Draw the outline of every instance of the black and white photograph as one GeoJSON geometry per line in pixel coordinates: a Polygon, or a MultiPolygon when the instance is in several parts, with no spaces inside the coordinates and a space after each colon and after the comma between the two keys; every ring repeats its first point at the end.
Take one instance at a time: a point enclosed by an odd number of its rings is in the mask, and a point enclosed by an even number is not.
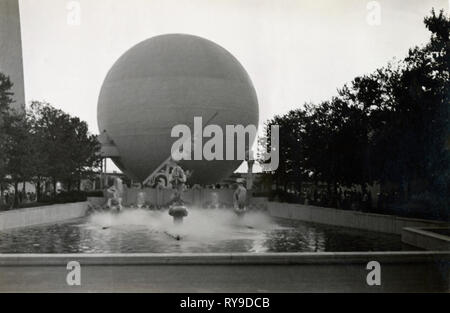
{"type": "Polygon", "coordinates": [[[0,0],[0,293],[116,293],[167,294],[171,310],[195,312],[274,311],[278,304],[275,294],[291,294],[368,293],[450,293],[450,0],[0,0]]]}

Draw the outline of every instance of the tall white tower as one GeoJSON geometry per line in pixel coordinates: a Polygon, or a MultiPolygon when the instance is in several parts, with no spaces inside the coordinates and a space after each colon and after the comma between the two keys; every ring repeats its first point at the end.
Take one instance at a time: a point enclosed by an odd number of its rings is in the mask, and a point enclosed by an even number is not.
{"type": "Polygon", "coordinates": [[[19,5],[18,0],[0,0],[0,71],[10,77],[10,78],[14,85],[12,90],[14,93],[14,100],[13,107],[17,110],[23,110],[25,106],[25,99],[22,51],[21,31],[19,5]]]}

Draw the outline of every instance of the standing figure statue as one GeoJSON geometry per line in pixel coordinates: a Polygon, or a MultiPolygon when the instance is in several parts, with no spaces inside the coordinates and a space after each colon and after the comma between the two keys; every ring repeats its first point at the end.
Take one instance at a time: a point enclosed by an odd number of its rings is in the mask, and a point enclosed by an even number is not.
{"type": "Polygon", "coordinates": [[[122,209],[123,185],[121,178],[116,177],[112,186],[107,189],[108,193],[112,195],[109,198],[108,196],[107,207],[111,209],[115,208],[119,213],[122,209]]]}
{"type": "Polygon", "coordinates": [[[243,180],[239,180],[237,181],[238,185],[233,196],[235,213],[239,216],[240,216],[244,215],[247,210],[246,208],[247,194],[247,190],[244,186],[244,184],[243,180]]]}
{"type": "Polygon", "coordinates": [[[137,199],[136,204],[139,209],[141,209],[145,207],[146,195],[144,191],[139,191],[137,195],[137,199]]]}
{"type": "Polygon", "coordinates": [[[170,177],[170,181],[172,185],[174,192],[174,197],[173,201],[178,204],[182,204],[183,202],[181,198],[185,185],[187,178],[186,180],[186,175],[183,169],[174,161],[172,167],[172,171],[170,177]]]}
{"type": "Polygon", "coordinates": [[[213,192],[211,195],[211,199],[210,208],[215,209],[219,208],[220,204],[219,201],[219,197],[217,192],[213,192]]]}
{"type": "Polygon", "coordinates": [[[181,198],[184,188],[186,181],[186,175],[183,169],[174,161],[172,165],[172,171],[170,177],[170,181],[172,185],[174,192],[172,201],[172,205],[169,210],[169,215],[173,217],[174,224],[180,224],[183,222],[183,218],[188,215],[188,211],[181,198]]]}

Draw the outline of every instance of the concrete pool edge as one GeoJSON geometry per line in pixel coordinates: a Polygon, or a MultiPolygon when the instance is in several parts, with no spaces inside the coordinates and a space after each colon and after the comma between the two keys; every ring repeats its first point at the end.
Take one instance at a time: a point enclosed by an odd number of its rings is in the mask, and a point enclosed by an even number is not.
{"type": "Polygon", "coordinates": [[[401,235],[404,227],[450,227],[450,223],[441,221],[401,217],[397,216],[346,210],[306,205],[275,202],[267,202],[269,214],[273,217],[294,220],[298,220],[328,225],[345,227],[391,234],[401,235]]]}
{"type": "Polygon", "coordinates": [[[46,292],[50,293],[73,292],[147,292],[196,293],[200,292],[219,293],[315,292],[450,292],[450,251],[422,251],[416,252],[312,253],[218,254],[135,254],[89,255],[84,254],[0,255],[0,292],[46,292]],[[367,267],[370,261],[379,261],[381,272],[381,285],[369,285],[366,280],[370,271],[367,267]],[[79,262],[80,285],[70,285],[67,281],[73,268],[67,264],[72,261],[79,262]]]}
{"type": "Polygon", "coordinates": [[[438,233],[434,233],[433,230],[440,229],[449,229],[447,228],[423,227],[415,227],[417,228],[409,227],[404,227],[402,233],[402,242],[406,243],[410,245],[424,249],[429,250],[450,251],[450,236],[442,235],[438,233]]]}
{"type": "Polygon", "coordinates": [[[39,226],[53,223],[57,223],[84,217],[88,209],[88,202],[80,202],[61,204],[57,204],[19,209],[0,212],[0,231],[4,231],[18,229],[33,226],[39,226]]]}
{"type": "MultiPolygon", "coordinates": [[[[337,252],[260,253],[204,253],[158,254],[152,253],[112,254],[0,254],[0,292],[180,292],[386,292],[450,292],[450,251],[432,251],[337,252]],[[382,286],[368,286],[366,279],[368,273],[367,264],[372,261],[380,262],[382,282],[382,286]],[[69,286],[65,280],[70,270],[67,266],[70,261],[80,262],[81,270],[81,286],[69,286]]],[[[386,218],[370,215],[368,220],[364,213],[351,213],[355,220],[347,227],[363,229],[373,224],[368,223],[373,217],[377,218],[377,228],[386,218]]],[[[330,209],[326,212],[320,209],[307,208],[311,213],[310,218],[321,224],[341,213],[330,209]]],[[[290,207],[286,210],[292,214],[291,219],[295,220],[306,210],[290,207]]],[[[391,217],[392,222],[402,223],[386,230],[396,230],[401,226],[418,226],[414,220],[414,225],[405,225],[403,219],[391,217]]]]}
{"type": "Polygon", "coordinates": [[[394,251],[390,252],[322,252],[300,253],[191,253],[169,254],[142,253],[130,254],[0,254],[0,267],[15,266],[64,266],[70,261],[77,261],[84,265],[190,265],[284,265],[329,264],[361,264],[373,260],[382,263],[430,263],[439,262],[450,263],[450,251],[394,251]]]}

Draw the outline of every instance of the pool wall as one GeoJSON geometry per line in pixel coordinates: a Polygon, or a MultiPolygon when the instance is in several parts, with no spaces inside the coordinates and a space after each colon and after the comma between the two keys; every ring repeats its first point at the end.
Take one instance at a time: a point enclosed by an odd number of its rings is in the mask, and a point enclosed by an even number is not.
{"type": "Polygon", "coordinates": [[[450,237],[445,235],[434,232],[435,228],[431,227],[413,228],[405,227],[402,232],[402,242],[406,243],[410,245],[418,247],[429,250],[442,251],[450,251],[450,237]]]}
{"type": "Polygon", "coordinates": [[[291,219],[324,224],[367,230],[385,233],[401,235],[404,227],[448,227],[450,224],[445,222],[398,217],[397,216],[376,214],[342,210],[307,205],[272,202],[268,202],[267,206],[271,216],[279,218],[291,219]]]}
{"type": "MultiPolygon", "coordinates": [[[[272,253],[258,254],[254,253],[218,254],[204,253],[192,254],[0,254],[0,292],[154,292],[420,292],[450,292],[449,277],[450,251],[406,251],[402,252],[376,252],[272,253]],[[366,267],[369,261],[378,261],[381,266],[381,286],[369,286],[365,280],[369,272],[366,267]],[[69,271],[66,266],[72,260],[81,264],[81,286],[70,286],[65,282],[69,271]]],[[[446,223],[401,218],[372,214],[274,202],[268,202],[268,210],[272,216],[398,234],[407,226],[441,226],[446,223]]],[[[18,210],[0,213],[0,230],[59,222],[85,216],[88,206],[86,202],[18,210]]]]}
{"type": "Polygon", "coordinates": [[[73,254],[59,255],[0,255],[0,292],[188,292],[420,292],[446,292],[450,291],[449,280],[449,270],[450,252],[395,252],[305,253],[223,254],[122,254],[100,255],[73,254]],[[69,271],[66,265],[71,261],[80,262],[81,286],[70,286],[65,282],[69,271]],[[371,261],[380,262],[381,286],[368,286],[366,279],[368,274],[367,265],[371,261]]]}
{"type": "MultiPolygon", "coordinates": [[[[211,189],[198,187],[194,187],[183,192],[183,200],[191,205],[199,207],[211,201],[213,193],[217,194],[219,201],[223,204],[232,206],[234,189],[211,189]]],[[[137,204],[138,193],[144,193],[144,200],[148,203],[154,205],[163,206],[170,202],[173,197],[173,190],[169,189],[149,188],[128,188],[124,195],[123,203],[128,206],[137,204]]]]}
{"type": "Polygon", "coordinates": [[[31,226],[53,223],[60,222],[85,216],[88,208],[88,202],[80,202],[78,203],[58,204],[54,205],[31,208],[13,210],[4,212],[0,212],[0,231],[17,228],[31,226]]]}

